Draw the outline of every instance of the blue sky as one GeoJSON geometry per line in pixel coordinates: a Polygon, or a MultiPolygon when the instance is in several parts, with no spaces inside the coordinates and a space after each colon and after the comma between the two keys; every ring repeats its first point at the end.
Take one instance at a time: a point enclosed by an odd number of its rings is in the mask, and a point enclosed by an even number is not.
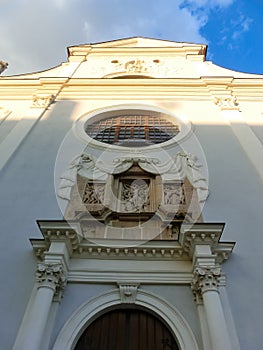
{"type": "Polygon", "coordinates": [[[98,42],[133,36],[142,36],[184,42],[191,42],[204,43],[208,45],[208,59],[221,66],[234,70],[259,74],[263,74],[263,0],[97,0],[0,0],[1,7],[0,18],[0,59],[9,62],[9,67],[3,75],[19,74],[47,69],[57,65],[67,60],[66,47],[73,45],[98,42]]]}

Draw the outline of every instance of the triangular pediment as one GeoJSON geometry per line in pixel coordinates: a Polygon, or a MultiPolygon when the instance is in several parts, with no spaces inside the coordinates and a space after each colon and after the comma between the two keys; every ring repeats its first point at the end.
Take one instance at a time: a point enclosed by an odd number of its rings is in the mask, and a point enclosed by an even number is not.
{"type": "Polygon", "coordinates": [[[160,51],[165,51],[169,50],[173,53],[177,52],[178,54],[189,55],[196,55],[201,56],[204,61],[207,47],[205,44],[186,43],[184,42],[178,42],[166,40],[156,39],[141,37],[132,37],[128,38],[110,41],[95,43],[73,46],[68,47],[68,52],[69,58],[73,56],[80,56],[89,54],[91,52],[98,51],[99,52],[111,50],[118,51],[127,50],[132,49],[130,50],[136,51],[136,49],[140,51],[144,49],[155,51],[162,50],[160,51]]]}
{"type": "Polygon", "coordinates": [[[132,37],[128,38],[120,39],[109,41],[92,44],[93,46],[100,47],[177,47],[190,46],[192,47],[201,45],[193,43],[178,42],[167,40],[158,39],[143,37],[132,37]]]}

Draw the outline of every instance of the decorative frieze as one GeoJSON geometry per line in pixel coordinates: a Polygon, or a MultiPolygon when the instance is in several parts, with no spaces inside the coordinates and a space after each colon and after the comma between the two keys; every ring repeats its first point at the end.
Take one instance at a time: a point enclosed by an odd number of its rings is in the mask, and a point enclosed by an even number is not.
{"type": "Polygon", "coordinates": [[[199,296],[208,291],[218,291],[219,281],[220,283],[221,272],[221,268],[218,266],[211,266],[213,267],[207,266],[197,266],[194,270],[193,274],[193,278],[191,286],[194,294],[196,297],[199,296]]]}
{"type": "Polygon", "coordinates": [[[144,75],[156,77],[161,78],[172,77],[176,77],[182,75],[189,75],[189,67],[191,71],[191,67],[185,60],[181,59],[174,60],[170,59],[162,60],[156,57],[148,58],[139,56],[141,57],[132,57],[120,58],[109,61],[108,59],[97,59],[95,63],[90,61],[87,69],[89,74],[93,76],[95,75],[99,77],[103,74],[103,77],[106,78],[118,75],[144,75]]]}
{"type": "Polygon", "coordinates": [[[66,279],[65,274],[63,268],[61,264],[53,264],[39,263],[37,267],[36,274],[36,281],[38,285],[39,289],[41,287],[46,287],[50,288],[54,290],[55,294],[61,294],[63,291],[65,287],[66,283],[66,279]]]}
{"type": "Polygon", "coordinates": [[[55,97],[52,93],[51,95],[33,95],[33,99],[32,97],[33,102],[32,107],[35,108],[46,108],[53,103],[54,103],[55,99],[55,97]]]}
{"type": "Polygon", "coordinates": [[[139,284],[137,283],[118,283],[120,294],[120,298],[122,303],[126,303],[127,304],[135,303],[138,289],[139,284]]]}

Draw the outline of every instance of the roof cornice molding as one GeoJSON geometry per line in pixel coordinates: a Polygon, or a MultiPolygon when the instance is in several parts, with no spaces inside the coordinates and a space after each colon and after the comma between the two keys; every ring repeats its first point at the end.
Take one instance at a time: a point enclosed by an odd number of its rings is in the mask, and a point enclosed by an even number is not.
{"type": "Polygon", "coordinates": [[[179,236],[179,240],[157,241],[158,240],[146,241],[130,242],[126,240],[118,240],[89,238],[84,239],[81,229],[81,222],[77,221],[38,221],[38,225],[43,236],[43,239],[30,239],[36,257],[43,261],[46,252],[47,253],[52,242],[66,242],[70,254],[72,258],[76,258],[117,259],[127,259],[160,260],[178,260],[189,261],[193,259],[195,247],[197,245],[205,245],[210,247],[217,263],[221,263],[229,258],[235,244],[232,242],[221,243],[220,239],[225,225],[221,223],[203,223],[191,225],[182,225],[179,236]]]}

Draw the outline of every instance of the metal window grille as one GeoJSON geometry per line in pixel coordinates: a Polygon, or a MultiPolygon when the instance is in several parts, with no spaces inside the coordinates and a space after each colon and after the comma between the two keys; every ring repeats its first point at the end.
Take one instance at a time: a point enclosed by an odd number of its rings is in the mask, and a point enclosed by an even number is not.
{"type": "Polygon", "coordinates": [[[90,137],[98,141],[110,144],[115,144],[124,146],[139,145],[156,144],[164,142],[171,139],[179,133],[179,126],[164,118],[159,116],[147,115],[124,115],[120,116],[116,116],[101,120],[92,124],[86,125],[85,131],[90,137]]]}

